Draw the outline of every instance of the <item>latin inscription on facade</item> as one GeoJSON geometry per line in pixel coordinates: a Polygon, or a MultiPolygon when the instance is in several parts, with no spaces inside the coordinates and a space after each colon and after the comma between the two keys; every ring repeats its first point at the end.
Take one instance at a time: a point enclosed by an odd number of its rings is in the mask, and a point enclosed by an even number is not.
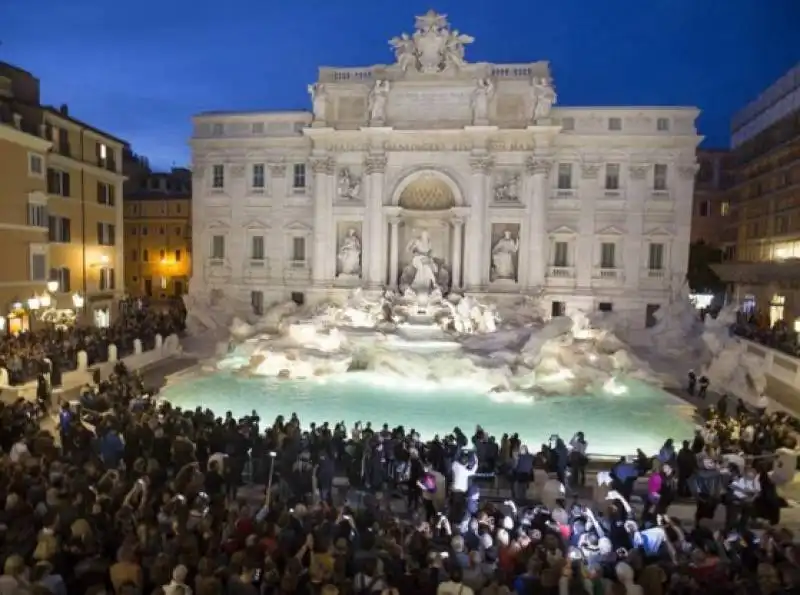
{"type": "Polygon", "coordinates": [[[389,121],[403,121],[420,120],[424,121],[441,120],[471,120],[471,108],[470,99],[471,89],[440,89],[412,90],[398,89],[390,94],[388,108],[389,121]]]}

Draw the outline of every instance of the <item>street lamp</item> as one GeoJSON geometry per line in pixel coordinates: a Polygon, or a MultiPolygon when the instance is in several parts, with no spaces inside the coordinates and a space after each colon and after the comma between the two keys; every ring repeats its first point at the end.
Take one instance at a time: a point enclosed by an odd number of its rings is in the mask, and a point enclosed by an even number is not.
{"type": "Polygon", "coordinates": [[[50,308],[52,303],[52,299],[49,293],[45,292],[38,298],[41,308],[46,309],[50,308]]]}
{"type": "Polygon", "coordinates": [[[37,296],[33,296],[27,300],[27,303],[29,310],[34,311],[34,312],[39,309],[41,305],[40,300],[37,296]]]}
{"type": "Polygon", "coordinates": [[[51,280],[47,282],[47,291],[50,293],[55,293],[58,291],[59,287],[59,282],[56,280],[51,280]]]}
{"type": "Polygon", "coordinates": [[[72,295],[72,300],[73,304],[76,309],[80,309],[83,307],[84,303],[84,297],[79,294],[77,292],[72,295]]]}

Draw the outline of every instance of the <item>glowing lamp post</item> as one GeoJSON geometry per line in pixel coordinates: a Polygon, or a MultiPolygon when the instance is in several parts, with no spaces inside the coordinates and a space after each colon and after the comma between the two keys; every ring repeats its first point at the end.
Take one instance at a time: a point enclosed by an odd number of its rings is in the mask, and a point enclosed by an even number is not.
{"type": "Polygon", "coordinates": [[[40,299],[35,295],[27,300],[28,309],[30,313],[29,320],[29,330],[33,332],[34,321],[36,316],[36,312],[40,309],[41,306],[40,299]]]}
{"type": "Polygon", "coordinates": [[[49,293],[44,293],[38,298],[40,307],[45,310],[50,308],[52,304],[52,299],[49,293]]]}
{"type": "Polygon", "coordinates": [[[79,309],[83,308],[84,304],[85,301],[83,296],[76,292],[72,296],[72,301],[74,306],[76,310],[79,309]]]}
{"type": "Polygon", "coordinates": [[[51,280],[47,282],[47,291],[52,294],[57,292],[59,288],[59,282],[56,280],[51,280]]]}

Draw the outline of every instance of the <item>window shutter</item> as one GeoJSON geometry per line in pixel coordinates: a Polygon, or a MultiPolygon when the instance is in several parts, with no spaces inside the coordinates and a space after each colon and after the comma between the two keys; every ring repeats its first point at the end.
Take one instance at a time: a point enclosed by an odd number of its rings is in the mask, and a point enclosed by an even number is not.
{"type": "Polygon", "coordinates": [[[66,172],[61,173],[62,179],[62,196],[67,197],[71,197],[70,180],[70,174],[66,172]]]}

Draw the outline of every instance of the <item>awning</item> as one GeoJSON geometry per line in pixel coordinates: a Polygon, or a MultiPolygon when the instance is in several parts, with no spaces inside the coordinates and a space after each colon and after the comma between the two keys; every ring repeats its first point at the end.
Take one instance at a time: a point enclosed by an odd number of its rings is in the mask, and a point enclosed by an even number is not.
{"type": "Polygon", "coordinates": [[[762,284],[767,284],[773,282],[800,282],[800,258],[783,261],[761,262],[729,262],[710,265],[713,271],[725,282],[732,282],[762,284]]]}

